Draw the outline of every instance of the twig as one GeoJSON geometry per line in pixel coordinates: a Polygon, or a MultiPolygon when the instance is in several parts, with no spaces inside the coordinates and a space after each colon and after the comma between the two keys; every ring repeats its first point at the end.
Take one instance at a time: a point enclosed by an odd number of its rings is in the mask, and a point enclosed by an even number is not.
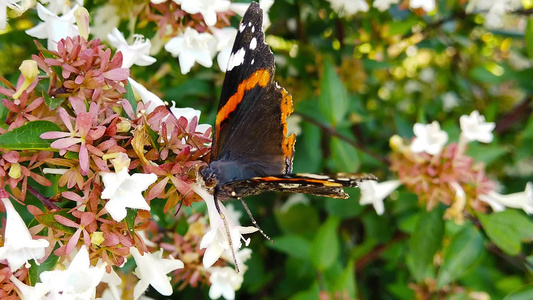
{"type": "MultiPolygon", "coordinates": [[[[427,32],[433,29],[435,29],[443,25],[443,24],[456,19],[462,19],[466,17],[467,13],[463,11],[455,11],[450,15],[446,17],[429,24],[420,31],[419,33],[425,34],[427,32]]],[[[410,32],[405,34],[402,37],[402,39],[406,39],[414,35],[416,33],[414,32],[410,32]]]]}
{"type": "Polygon", "coordinates": [[[369,264],[376,259],[386,250],[398,242],[402,241],[408,237],[408,235],[402,232],[398,232],[390,241],[385,244],[381,244],[377,246],[368,253],[356,261],[355,268],[356,272],[359,272],[363,270],[365,266],[369,264]]]}
{"type": "Polygon", "coordinates": [[[350,138],[338,132],[335,128],[325,125],[314,119],[306,115],[299,113],[295,112],[292,114],[296,115],[301,116],[303,120],[312,124],[320,128],[324,132],[331,135],[336,137],[346,142],[351,145],[355,148],[369,155],[378,160],[384,164],[389,164],[388,158],[381,157],[372,152],[368,150],[358,143],[354,141],[350,138]]]}
{"type": "Polygon", "coordinates": [[[59,207],[50,201],[49,198],[45,197],[39,193],[39,192],[29,185],[27,185],[27,187],[28,191],[41,201],[46,208],[50,210],[59,209],[61,208],[59,207]]]}

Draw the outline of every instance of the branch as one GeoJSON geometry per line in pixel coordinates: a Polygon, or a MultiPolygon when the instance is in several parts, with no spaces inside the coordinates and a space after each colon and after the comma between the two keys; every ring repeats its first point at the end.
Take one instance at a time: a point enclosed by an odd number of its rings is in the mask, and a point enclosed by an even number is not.
{"type": "Polygon", "coordinates": [[[59,207],[50,201],[49,198],[45,197],[39,193],[39,192],[29,185],[27,185],[27,187],[28,191],[41,201],[47,209],[52,210],[57,209],[57,210],[61,208],[59,207]]]}
{"type": "MultiPolygon", "coordinates": [[[[463,11],[454,11],[452,14],[446,17],[431,23],[427,24],[428,25],[419,32],[420,33],[424,34],[432,29],[436,29],[443,25],[443,24],[456,19],[464,19],[467,15],[467,13],[463,11]]],[[[404,34],[404,36],[402,36],[402,39],[406,39],[414,35],[416,33],[411,31],[410,33],[404,34]]]]}
{"type": "Polygon", "coordinates": [[[340,133],[334,128],[330,126],[325,125],[314,119],[306,115],[296,112],[292,113],[295,115],[301,116],[303,120],[312,124],[318,127],[325,133],[336,137],[346,142],[351,145],[355,148],[369,155],[386,165],[390,164],[387,158],[381,157],[374,153],[368,150],[360,144],[348,137],[340,133]]]}

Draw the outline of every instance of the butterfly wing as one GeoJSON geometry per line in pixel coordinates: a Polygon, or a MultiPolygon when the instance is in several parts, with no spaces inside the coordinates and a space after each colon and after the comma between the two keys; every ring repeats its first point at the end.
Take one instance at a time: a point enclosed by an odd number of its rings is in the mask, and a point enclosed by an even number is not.
{"type": "Polygon", "coordinates": [[[219,170],[225,174],[238,174],[231,179],[242,179],[271,174],[283,174],[289,172],[292,168],[292,160],[294,149],[295,135],[287,136],[287,117],[293,112],[292,97],[273,80],[275,73],[274,56],[266,42],[262,27],[263,14],[258,4],[253,1],[239,25],[238,31],[229,61],[220,99],[219,109],[216,118],[211,156],[211,164],[215,165],[219,162],[218,169],[224,169],[226,165],[232,168],[244,167],[246,171],[219,170]]]}
{"type": "Polygon", "coordinates": [[[257,177],[249,179],[229,182],[223,185],[219,191],[219,196],[221,199],[236,198],[240,198],[258,194],[267,191],[275,191],[295,193],[302,193],[335,198],[348,198],[348,195],[344,192],[343,188],[348,187],[358,187],[359,183],[366,180],[377,180],[376,176],[369,174],[339,174],[335,176],[331,176],[303,173],[296,174],[287,174],[276,176],[257,177]]]}

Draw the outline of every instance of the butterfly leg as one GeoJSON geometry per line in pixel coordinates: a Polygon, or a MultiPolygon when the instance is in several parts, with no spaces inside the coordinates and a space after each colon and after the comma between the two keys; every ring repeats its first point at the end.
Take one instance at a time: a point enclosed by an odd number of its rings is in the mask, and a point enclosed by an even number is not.
{"type": "Polygon", "coordinates": [[[240,200],[246,211],[248,215],[252,221],[254,227],[256,227],[263,236],[268,240],[273,243],[275,242],[260,228],[260,227],[254,218],[250,211],[248,207],[241,197],[237,198],[240,200]]]}
{"type": "Polygon", "coordinates": [[[214,202],[218,213],[224,224],[225,229],[232,255],[232,257],[234,261],[236,272],[238,273],[240,272],[234,248],[228,223],[225,216],[221,210],[220,208],[219,201],[216,196],[217,193],[215,192],[214,202]]]}

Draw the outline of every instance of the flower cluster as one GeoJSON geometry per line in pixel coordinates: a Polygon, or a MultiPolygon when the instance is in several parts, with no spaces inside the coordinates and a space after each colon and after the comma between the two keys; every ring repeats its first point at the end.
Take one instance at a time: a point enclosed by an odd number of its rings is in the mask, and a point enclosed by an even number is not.
{"type": "Polygon", "coordinates": [[[380,183],[372,182],[365,182],[361,184],[362,197],[361,204],[373,204],[378,214],[384,213],[383,200],[403,183],[408,190],[418,195],[419,201],[430,210],[442,202],[449,207],[445,216],[459,223],[463,222],[466,213],[475,211],[484,212],[489,204],[494,211],[501,211],[507,207],[520,208],[530,215],[533,211],[533,194],[531,190],[531,183],[527,184],[525,192],[508,195],[502,195],[496,192],[496,183],[488,178],[483,163],[477,162],[465,153],[468,143],[474,141],[485,143],[490,143],[493,139],[492,131],[495,127],[495,123],[485,122],[485,118],[477,111],[473,111],[470,116],[464,115],[460,118],[461,134],[458,143],[446,144],[448,140],[448,134],[440,129],[439,123],[435,121],[426,125],[418,123],[414,125],[414,137],[410,144],[406,144],[402,138],[396,135],[390,138],[390,145],[393,151],[390,157],[391,165],[391,170],[397,173],[399,179],[380,183]]]}

